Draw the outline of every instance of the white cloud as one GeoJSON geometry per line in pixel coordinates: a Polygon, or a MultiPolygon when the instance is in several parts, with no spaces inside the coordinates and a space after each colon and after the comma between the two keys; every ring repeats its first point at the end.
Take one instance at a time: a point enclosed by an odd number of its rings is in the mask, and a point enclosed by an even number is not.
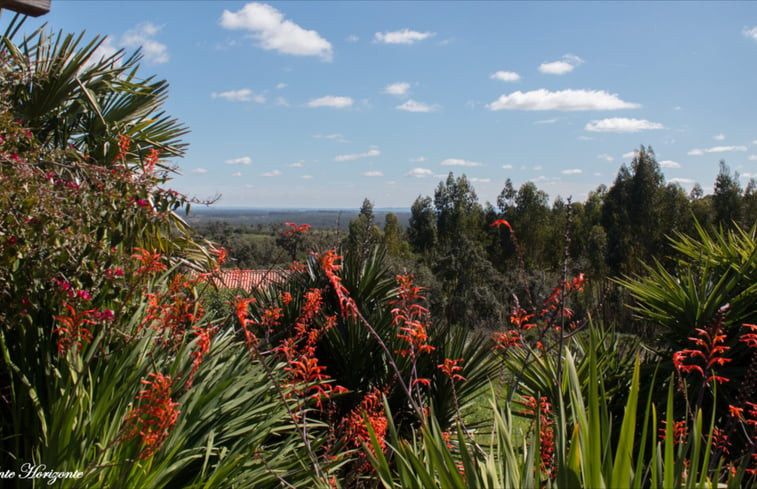
{"type": "Polygon", "coordinates": [[[532,169],[536,171],[541,171],[543,167],[541,165],[537,165],[532,168],[532,169]]]}
{"type": "Polygon", "coordinates": [[[326,139],[336,141],[342,143],[349,143],[349,139],[348,141],[341,133],[333,133],[331,134],[325,134],[327,135],[320,134],[316,134],[312,136],[313,138],[320,139],[326,139]]]}
{"type": "Polygon", "coordinates": [[[332,45],[315,30],[307,30],[288,20],[284,20],[284,16],[276,9],[270,5],[258,3],[249,3],[236,12],[224,10],[220,22],[223,28],[235,30],[240,29],[250,31],[259,42],[261,48],[285,54],[304,56],[317,56],[327,61],[331,61],[333,57],[332,45]]]}
{"type": "Polygon", "coordinates": [[[243,157],[225,160],[225,163],[229,165],[248,165],[252,164],[252,159],[249,157],[245,156],[243,157]]]}
{"type": "Polygon", "coordinates": [[[383,172],[379,171],[366,171],[368,172],[363,172],[362,175],[368,177],[379,177],[383,176],[383,172]]]}
{"type": "Polygon", "coordinates": [[[419,112],[424,113],[433,112],[439,110],[439,106],[435,104],[434,105],[430,105],[410,99],[398,106],[396,106],[396,109],[411,112],[419,112]]]}
{"type": "Polygon", "coordinates": [[[721,141],[725,139],[725,135],[721,133],[722,134],[720,134],[713,136],[713,140],[714,139],[718,141],[721,141]]]}
{"type": "Polygon", "coordinates": [[[339,162],[350,161],[363,158],[377,156],[381,154],[379,150],[375,148],[371,148],[369,151],[362,153],[339,155],[334,158],[334,162],[339,162]]]}
{"type": "Polygon", "coordinates": [[[412,162],[421,162],[426,161],[426,157],[424,156],[418,156],[420,157],[410,158],[409,161],[412,162]]]}
{"type": "Polygon", "coordinates": [[[639,152],[635,150],[636,151],[631,151],[623,154],[622,157],[625,158],[632,158],[636,157],[639,153],[639,152]]]}
{"type": "Polygon", "coordinates": [[[232,174],[232,176],[237,177],[241,177],[242,175],[242,173],[240,172],[236,172],[232,174]]]}
{"type": "Polygon", "coordinates": [[[279,176],[283,173],[279,170],[275,170],[277,169],[267,172],[261,173],[260,176],[265,177],[272,177],[279,176]]]}
{"type": "Polygon", "coordinates": [[[535,121],[534,124],[553,124],[557,122],[559,120],[556,118],[552,118],[554,119],[550,119],[535,121]]]}
{"type": "Polygon", "coordinates": [[[717,153],[738,151],[740,152],[747,151],[747,147],[743,145],[737,146],[717,146],[709,148],[703,149],[693,149],[688,152],[688,155],[698,156],[707,153],[717,153]]]}
{"type": "Polygon", "coordinates": [[[303,175],[299,178],[305,179],[307,180],[315,178],[311,175],[303,175]]]}
{"type": "Polygon", "coordinates": [[[738,146],[717,146],[705,149],[704,152],[709,153],[717,153],[724,152],[741,151],[739,152],[747,151],[747,147],[742,145],[738,146]]]}
{"type": "Polygon", "coordinates": [[[360,38],[357,35],[351,34],[346,39],[347,42],[353,43],[359,41],[360,38]]]}
{"type": "Polygon", "coordinates": [[[604,153],[597,156],[598,159],[602,159],[608,162],[610,162],[614,161],[614,157],[606,153],[604,153]]]}
{"type": "Polygon", "coordinates": [[[558,61],[542,63],[538,68],[540,72],[547,74],[562,75],[570,72],[585,61],[579,57],[571,54],[565,54],[562,59],[558,61]]]}
{"type": "Polygon", "coordinates": [[[286,83],[280,82],[282,83],[278,83],[276,86],[277,89],[282,89],[287,87],[288,85],[286,83]]]}
{"type": "Polygon", "coordinates": [[[414,168],[404,175],[406,176],[417,178],[423,178],[432,176],[433,174],[432,170],[423,168],[414,168]]]}
{"type": "Polygon", "coordinates": [[[597,132],[632,133],[638,132],[644,130],[654,130],[665,129],[662,124],[641,119],[621,118],[609,118],[605,119],[590,121],[585,127],[586,131],[597,132]]]}
{"type": "Polygon", "coordinates": [[[757,155],[753,155],[755,154],[751,155],[747,158],[751,161],[757,161],[757,155]]]}
{"type": "Polygon", "coordinates": [[[312,108],[317,107],[321,107],[344,108],[352,106],[354,102],[353,98],[341,96],[332,96],[328,95],[330,96],[325,96],[315,99],[310,100],[307,104],[307,106],[312,108]]]}
{"type": "Polygon", "coordinates": [[[757,26],[748,29],[747,28],[743,29],[742,33],[747,37],[751,38],[752,40],[757,41],[757,26]]]}
{"type": "Polygon", "coordinates": [[[208,172],[208,170],[204,168],[195,168],[197,169],[192,169],[191,172],[194,173],[203,174],[208,172]]]}
{"type": "Polygon", "coordinates": [[[675,161],[669,160],[664,160],[659,162],[660,166],[663,168],[681,168],[681,164],[675,161]]]}
{"type": "Polygon", "coordinates": [[[247,88],[222,92],[211,92],[211,99],[221,98],[231,102],[248,102],[253,101],[259,103],[263,103],[267,100],[263,95],[255,94],[247,88]]]}
{"type": "Polygon", "coordinates": [[[440,164],[443,166],[459,166],[470,167],[483,166],[483,163],[477,162],[462,159],[454,158],[444,159],[440,164]]]}
{"type": "Polygon", "coordinates": [[[304,166],[304,160],[298,160],[298,161],[291,163],[286,166],[290,167],[295,168],[300,168],[304,166]]]}
{"type": "Polygon", "coordinates": [[[424,40],[436,34],[432,32],[422,32],[411,30],[406,28],[398,31],[382,32],[377,32],[374,36],[374,42],[389,44],[412,44],[418,41],[424,40]]]}
{"type": "Polygon", "coordinates": [[[667,180],[671,183],[687,184],[691,184],[695,183],[695,180],[687,178],[673,178],[669,180],[667,180]]]}
{"type": "Polygon", "coordinates": [[[491,179],[489,178],[482,178],[472,177],[468,180],[472,183],[487,183],[491,182],[491,179]]]}
{"type": "Polygon", "coordinates": [[[162,29],[162,26],[157,26],[149,22],[145,22],[135,28],[128,31],[123,35],[120,42],[120,46],[133,49],[141,48],[145,60],[154,63],[164,63],[168,62],[170,58],[167,46],[151,38],[162,29]]]}
{"type": "Polygon", "coordinates": [[[505,169],[512,169],[513,167],[514,166],[510,164],[509,164],[502,165],[502,168],[505,169]]]}
{"type": "Polygon", "coordinates": [[[579,174],[583,173],[583,170],[579,169],[565,169],[567,170],[562,170],[561,173],[567,175],[579,174]]]}
{"type": "Polygon", "coordinates": [[[620,99],[617,94],[611,94],[607,92],[598,90],[569,89],[552,92],[546,89],[539,89],[527,92],[516,91],[508,95],[501,95],[499,99],[486,106],[491,110],[547,110],[570,111],[595,110],[613,110],[639,107],[639,104],[627,102],[620,99]]]}
{"type": "Polygon", "coordinates": [[[521,78],[519,74],[515,72],[507,71],[503,71],[501,70],[494,73],[490,76],[490,80],[491,79],[497,80],[505,82],[512,82],[519,81],[521,78]]]}
{"type": "Polygon", "coordinates": [[[289,107],[290,105],[287,100],[283,97],[277,97],[275,100],[275,104],[278,106],[289,107]]]}
{"type": "Polygon", "coordinates": [[[384,90],[384,93],[400,96],[406,95],[410,87],[410,84],[406,82],[398,82],[387,85],[384,90]]]}

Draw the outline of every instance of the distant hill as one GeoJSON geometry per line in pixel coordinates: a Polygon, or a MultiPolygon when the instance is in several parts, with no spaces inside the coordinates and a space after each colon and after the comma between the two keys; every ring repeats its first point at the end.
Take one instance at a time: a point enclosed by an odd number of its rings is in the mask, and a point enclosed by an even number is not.
{"type": "MultiPolygon", "coordinates": [[[[192,207],[190,214],[186,219],[190,224],[202,224],[215,221],[222,221],[233,225],[242,226],[269,225],[290,222],[301,224],[308,224],[316,228],[345,229],[351,220],[356,218],[359,214],[359,209],[276,209],[254,208],[230,208],[200,207],[192,207]]],[[[374,208],[375,221],[378,226],[383,228],[386,214],[394,212],[402,226],[407,226],[410,216],[410,210],[403,208],[374,208]]]]}

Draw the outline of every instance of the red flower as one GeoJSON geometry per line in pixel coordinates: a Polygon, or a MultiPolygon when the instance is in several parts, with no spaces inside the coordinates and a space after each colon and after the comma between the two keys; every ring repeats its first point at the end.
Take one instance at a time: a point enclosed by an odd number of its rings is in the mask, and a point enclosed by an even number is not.
{"type": "Polygon", "coordinates": [[[464,361],[464,359],[458,359],[454,360],[450,359],[445,359],[443,364],[436,366],[443,372],[454,382],[454,380],[458,380],[465,381],[466,379],[462,376],[454,372],[462,370],[462,367],[458,366],[459,363],[464,361]]]}
{"type": "Polygon", "coordinates": [[[148,386],[135,397],[139,405],[132,409],[125,419],[125,440],[139,435],[144,447],[138,458],[147,458],[156,452],[160,447],[169,434],[171,428],[176,422],[180,413],[177,409],[178,403],[173,401],[171,397],[172,380],[170,376],[166,376],[161,373],[150,373],[151,380],[142,380],[141,383],[148,386]]]}
{"type": "Polygon", "coordinates": [[[504,226],[507,227],[510,232],[514,232],[512,227],[508,221],[504,219],[500,219],[495,221],[489,226],[496,227],[504,226]]]}

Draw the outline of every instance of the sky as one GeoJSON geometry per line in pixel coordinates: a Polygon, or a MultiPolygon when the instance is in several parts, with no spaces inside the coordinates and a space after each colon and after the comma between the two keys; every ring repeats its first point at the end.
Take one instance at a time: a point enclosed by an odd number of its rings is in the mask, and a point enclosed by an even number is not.
{"type": "MultiPolygon", "coordinates": [[[[509,177],[516,188],[529,181],[551,196],[581,201],[600,185],[610,186],[622,164],[629,164],[640,144],[653,149],[667,181],[678,183],[688,192],[696,181],[710,194],[722,158],[740,177],[742,188],[757,172],[757,2],[455,2],[316,1],[298,2],[52,0],[51,13],[27,23],[27,31],[46,21],[50,29],[107,36],[102,53],[143,48],[140,74],[167,79],[171,85],[165,110],[189,127],[187,155],[175,162],[181,174],[172,179],[171,187],[199,200],[221,195],[217,207],[302,208],[358,208],[366,197],[377,207],[408,208],[419,195],[430,195],[449,172],[468,176],[481,203],[494,202],[509,177]]],[[[7,11],[0,19],[3,30],[11,16],[7,11]]]]}

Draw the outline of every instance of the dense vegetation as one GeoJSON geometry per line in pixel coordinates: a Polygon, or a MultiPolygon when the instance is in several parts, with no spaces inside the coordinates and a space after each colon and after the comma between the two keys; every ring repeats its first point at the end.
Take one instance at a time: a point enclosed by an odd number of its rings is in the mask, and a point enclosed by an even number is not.
{"type": "Polygon", "coordinates": [[[0,465],[7,487],[187,487],[452,487],[675,487],[754,486],[757,475],[757,259],[754,182],[744,188],[723,162],[711,196],[666,185],[650,148],[642,148],[609,189],[598,189],[583,203],[558,200],[551,205],[532,182],[516,191],[508,181],[495,206],[480,204],[468,179],[451,175],[429,196],[416,199],[407,229],[391,213],[380,230],[368,199],[343,236],[289,222],[262,241],[260,232],[230,233],[252,243],[248,258],[234,242],[228,251],[213,242],[232,239],[224,226],[204,229],[208,241],[182,220],[192,201],[167,188],[172,170],[169,161],[182,155],[184,126],[161,112],[168,83],[139,75],[139,54],[92,59],[101,40],[40,32],[18,41],[13,21],[0,46],[0,465]],[[278,279],[252,292],[214,288],[211,278],[228,266],[276,267],[278,279]],[[43,475],[26,477],[35,466],[43,475]]]}

